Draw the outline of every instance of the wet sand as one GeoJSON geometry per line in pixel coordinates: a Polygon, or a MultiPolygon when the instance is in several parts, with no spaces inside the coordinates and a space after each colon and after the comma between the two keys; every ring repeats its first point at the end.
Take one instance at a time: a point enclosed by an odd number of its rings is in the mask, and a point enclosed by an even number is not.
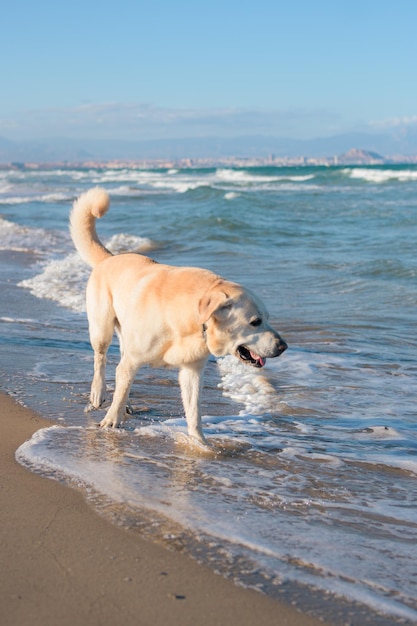
{"type": "Polygon", "coordinates": [[[0,393],[0,476],[0,536],[1,550],[0,587],[0,623],[4,626],[57,626],[72,625],[104,626],[117,624],[141,626],[232,626],[315,626],[324,623],[298,612],[292,607],[269,598],[255,591],[238,587],[181,553],[172,551],[139,537],[136,533],[114,526],[91,509],[80,493],[53,480],[41,477],[26,470],[15,461],[15,450],[38,429],[52,424],[17,403],[10,396],[0,393]]]}

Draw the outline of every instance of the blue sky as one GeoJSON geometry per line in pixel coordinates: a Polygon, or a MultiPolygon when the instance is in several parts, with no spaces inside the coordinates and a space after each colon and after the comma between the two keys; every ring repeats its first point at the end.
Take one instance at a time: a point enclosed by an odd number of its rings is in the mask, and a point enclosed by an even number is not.
{"type": "Polygon", "coordinates": [[[255,134],[308,138],[355,131],[373,131],[417,125],[417,0],[369,0],[342,2],[335,0],[295,0],[285,3],[278,0],[213,0],[209,2],[156,0],[78,1],[67,2],[22,0],[3,7],[0,31],[1,74],[0,135],[11,139],[25,139],[55,136],[148,139],[152,138],[255,134]]]}

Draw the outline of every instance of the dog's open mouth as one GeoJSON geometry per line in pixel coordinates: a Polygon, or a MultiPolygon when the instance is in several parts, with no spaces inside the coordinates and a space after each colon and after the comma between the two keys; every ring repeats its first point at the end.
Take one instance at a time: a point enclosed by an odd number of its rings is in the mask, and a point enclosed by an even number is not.
{"type": "Polygon", "coordinates": [[[266,363],[266,359],[257,355],[244,346],[242,345],[237,348],[237,354],[240,359],[244,362],[258,368],[262,368],[266,363]]]}

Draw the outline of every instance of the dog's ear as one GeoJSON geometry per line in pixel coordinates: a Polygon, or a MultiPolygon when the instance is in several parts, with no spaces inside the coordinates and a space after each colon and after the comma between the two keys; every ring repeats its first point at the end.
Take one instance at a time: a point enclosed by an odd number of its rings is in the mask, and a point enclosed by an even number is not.
{"type": "Polygon", "coordinates": [[[200,323],[204,324],[212,317],[219,321],[225,320],[229,316],[232,305],[232,300],[224,290],[213,290],[207,294],[200,300],[199,307],[199,313],[200,323]]]}

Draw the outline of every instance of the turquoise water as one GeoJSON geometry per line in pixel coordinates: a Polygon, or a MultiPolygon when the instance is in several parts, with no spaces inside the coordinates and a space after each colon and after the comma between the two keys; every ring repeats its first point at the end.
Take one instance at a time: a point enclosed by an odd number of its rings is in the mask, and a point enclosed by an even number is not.
{"type": "MultiPolygon", "coordinates": [[[[41,432],[19,450],[18,459],[32,469],[78,485],[103,513],[175,548],[179,544],[223,574],[342,623],[353,606],[362,623],[417,622],[417,417],[416,413],[417,195],[417,167],[405,166],[335,168],[225,168],[174,170],[94,169],[0,171],[0,258],[1,262],[0,367],[3,388],[59,424],[41,432]],[[100,236],[114,251],[137,249],[164,263],[207,267],[258,292],[267,304],[273,323],[290,345],[286,353],[257,373],[230,357],[208,363],[203,403],[205,430],[216,451],[206,455],[188,446],[175,372],[144,369],[138,373],[131,398],[136,413],[121,431],[108,433],[94,428],[105,412],[84,414],[93,365],[82,298],[89,271],[74,252],[67,230],[68,211],[75,196],[97,183],[109,190],[113,206],[98,226],[100,236]]],[[[116,343],[111,352],[108,379],[110,397],[118,354],[116,343]]]]}

